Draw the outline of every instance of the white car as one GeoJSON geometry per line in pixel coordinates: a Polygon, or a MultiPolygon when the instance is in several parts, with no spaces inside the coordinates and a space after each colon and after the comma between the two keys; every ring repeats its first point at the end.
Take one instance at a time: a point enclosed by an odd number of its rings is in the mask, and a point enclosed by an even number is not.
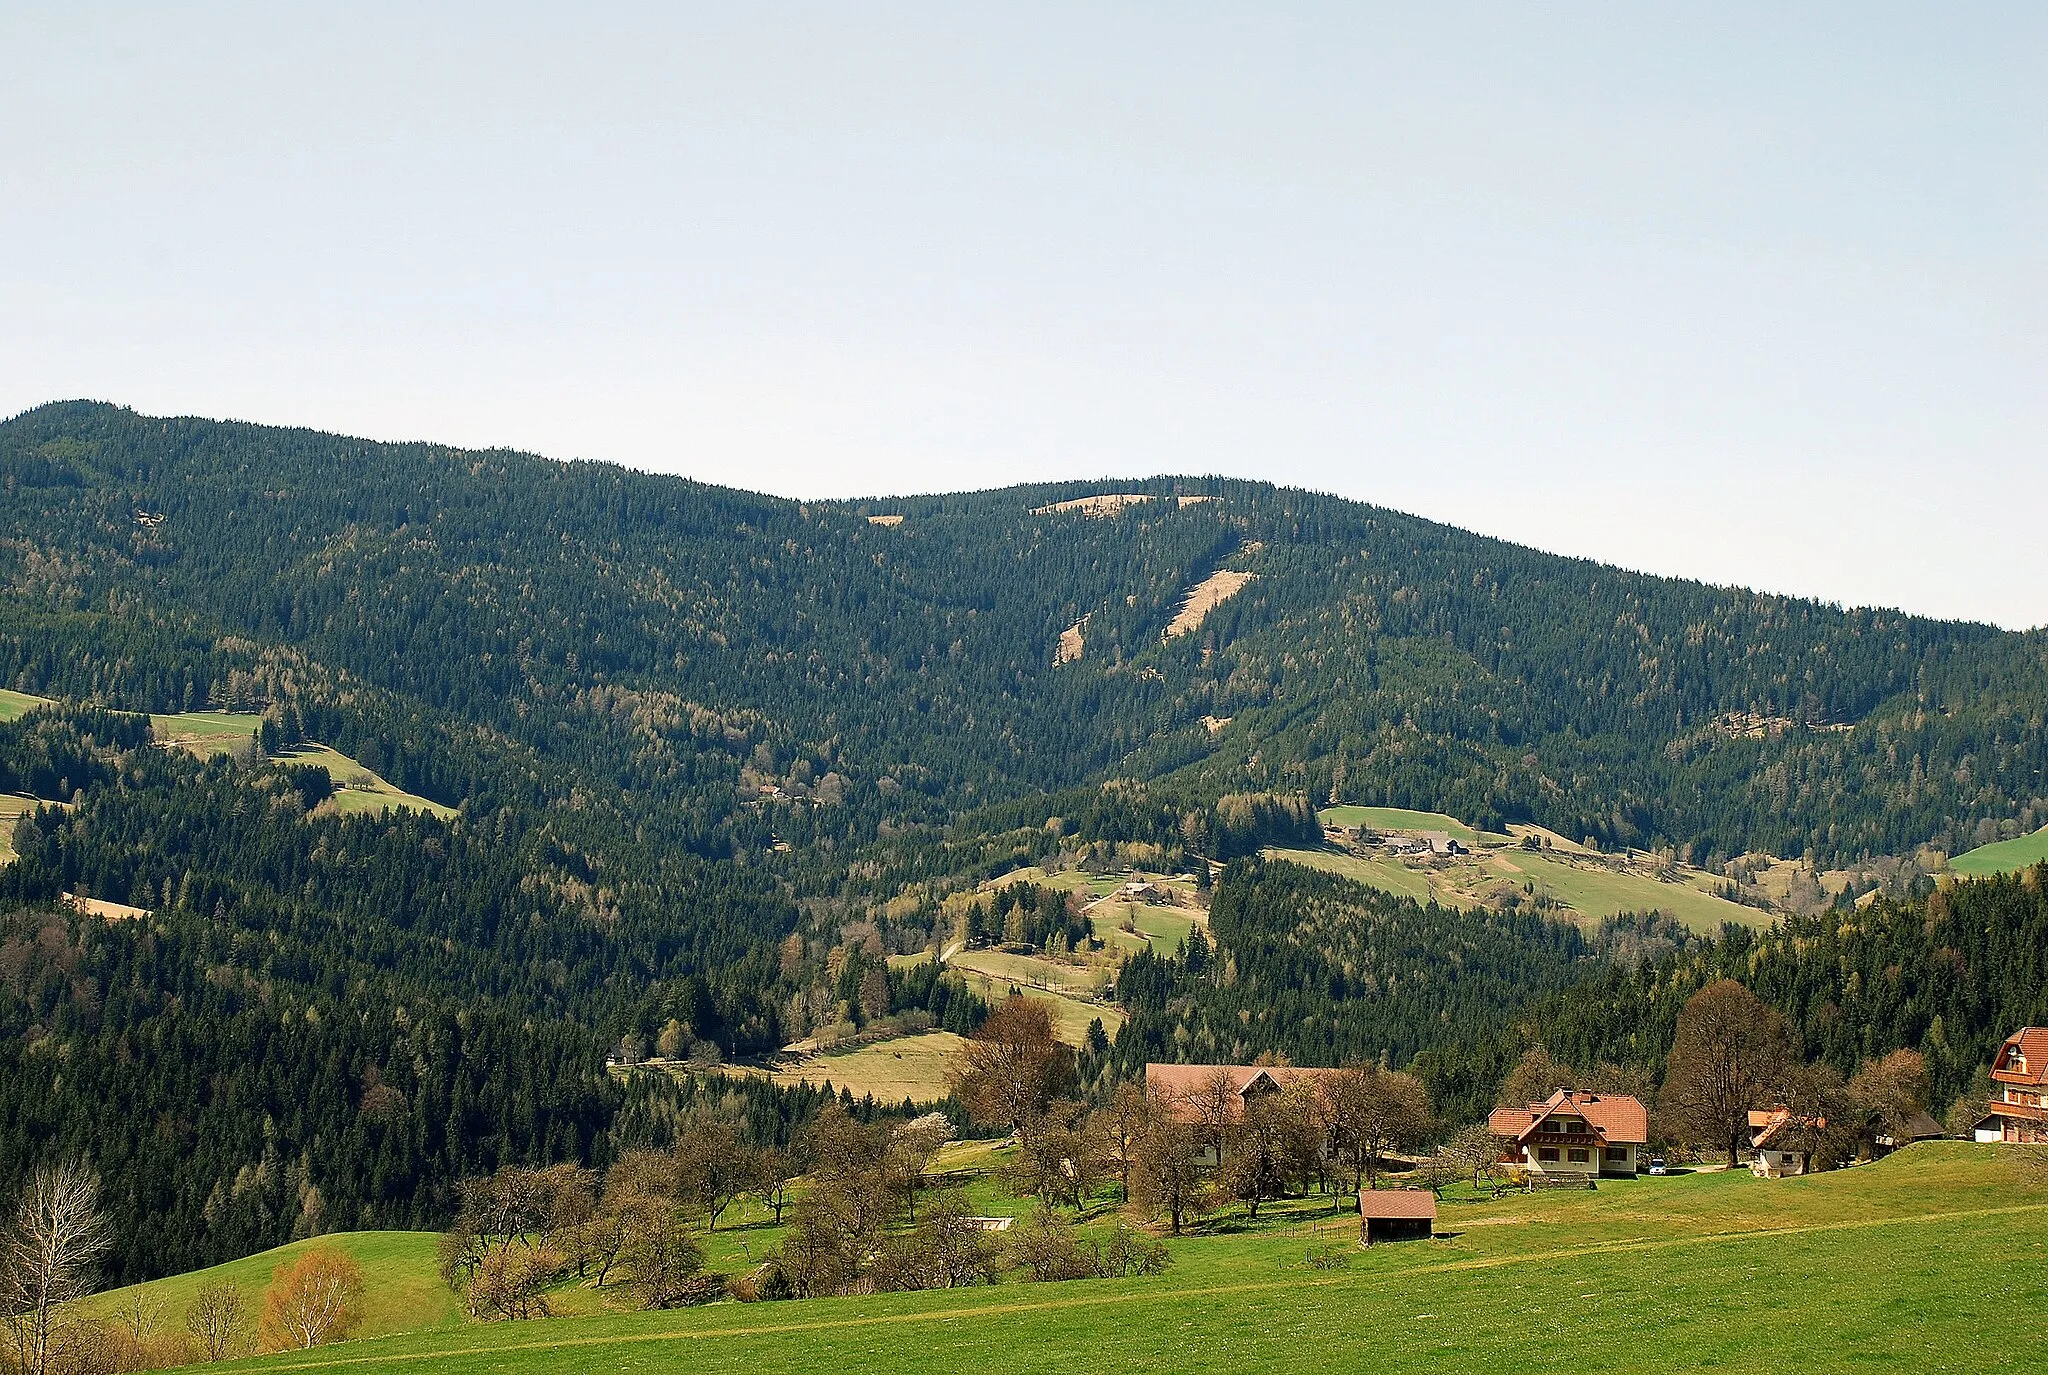
{"type": "Polygon", "coordinates": [[[1648,1166],[1648,1174],[1654,1176],[1664,1176],[1668,1174],[1666,1158],[1659,1156],[1654,1156],[1649,1159],[1648,1166]]]}

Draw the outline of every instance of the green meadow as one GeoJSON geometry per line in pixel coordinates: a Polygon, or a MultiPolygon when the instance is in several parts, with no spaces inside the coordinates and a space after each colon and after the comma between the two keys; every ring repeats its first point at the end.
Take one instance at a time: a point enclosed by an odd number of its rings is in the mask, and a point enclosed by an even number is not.
{"type": "Polygon", "coordinates": [[[0,722],[16,720],[38,707],[52,704],[50,699],[0,688],[0,722]]]}
{"type": "Polygon", "coordinates": [[[1324,825],[1363,826],[1378,831],[1440,831],[1468,844],[1477,842],[1479,836],[1473,829],[1448,814],[1397,808],[1345,804],[1321,809],[1317,816],[1324,825]]]}
{"type": "Polygon", "coordinates": [[[223,1279],[237,1284],[252,1312],[260,1310],[261,1296],[277,1266],[293,1260],[314,1244],[330,1244],[346,1252],[362,1267],[365,1277],[362,1337],[437,1328],[460,1320],[460,1305],[437,1273],[436,1234],[423,1232],[382,1231],[346,1233],[294,1243],[223,1264],[93,1296],[84,1306],[85,1313],[107,1316],[138,1292],[160,1306],[166,1327],[180,1328],[184,1313],[202,1286],[223,1279]]]}
{"type": "Polygon", "coordinates": [[[2015,872],[2039,863],[2048,862],[2048,827],[2029,835],[1982,846],[1955,857],[1949,863],[1949,868],[1957,874],[1973,877],[2015,872]]]}
{"type": "MultiPolygon", "coordinates": [[[[243,1362],[250,1371],[424,1369],[455,1372],[712,1371],[870,1372],[1295,1371],[1667,1372],[1688,1371],[2039,1370],[2039,1357],[2028,1326],[2048,1299],[2048,1161],[2023,1149],[1931,1142],[1877,1164],[1802,1179],[1762,1181],[1734,1171],[1603,1182],[1598,1192],[1492,1196],[1457,1190],[1442,1204],[1436,1240],[1358,1248],[1354,1222],[1320,1198],[1266,1209],[1255,1224],[1232,1212],[1172,1244],[1174,1268],[1148,1279],[996,1287],[485,1325],[454,1325],[243,1362]]],[[[713,1259],[759,1255],[773,1229],[742,1226],[722,1231],[713,1259]]]]}

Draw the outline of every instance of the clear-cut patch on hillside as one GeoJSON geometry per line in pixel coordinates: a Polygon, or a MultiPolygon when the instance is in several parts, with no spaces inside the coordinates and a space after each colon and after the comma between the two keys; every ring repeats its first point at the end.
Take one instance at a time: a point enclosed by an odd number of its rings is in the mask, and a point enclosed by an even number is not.
{"type": "MultiPolygon", "coordinates": [[[[1161,500],[1154,495],[1139,493],[1097,494],[1049,504],[1033,509],[1032,515],[1047,515],[1074,512],[1096,517],[1110,517],[1132,506],[1161,500]]],[[[1217,501],[1216,497],[1208,495],[1181,495],[1170,499],[1180,508],[1217,501]]]]}
{"type": "Polygon", "coordinates": [[[1219,570],[1190,590],[1178,612],[1165,631],[1165,637],[1169,639],[1197,630],[1210,611],[1241,590],[1255,576],[1249,572],[1219,570]]]}
{"type": "Polygon", "coordinates": [[[1082,657],[1085,646],[1084,632],[1088,617],[1084,616],[1079,621],[1061,633],[1054,655],[1054,666],[1077,661],[1082,657]]]}
{"type": "Polygon", "coordinates": [[[871,514],[865,517],[868,523],[879,526],[892,527],[902,524],[904,516],[900,514],[871,514]]]}

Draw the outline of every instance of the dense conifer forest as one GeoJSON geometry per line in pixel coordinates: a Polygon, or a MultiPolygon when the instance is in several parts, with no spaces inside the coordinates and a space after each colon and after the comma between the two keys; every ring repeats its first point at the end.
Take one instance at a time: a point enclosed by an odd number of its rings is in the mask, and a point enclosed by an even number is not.
{"type": "MultiPolygon", "coordinates": [[[[1684,997],[1725,973],[1786,1013],[1809,1055],[1848,1070],[1890,1048],[1922,1049],[1943,1101],[1968,1094],[1995,1041],[2043,1006],[2044,902],[2038,873],[1699,938],[1649,915],[1588,932],[1535,915],[1427,907],[1257,854],[1317,840],[1316,805],[1343,800],[1444,811],[1488,829],[1524,821],[1605,846],[1662,846],[1704,865],[1755,851],[1832,862],[1975,844],[2048,822],[2048,638],[1642,576],[1535,552],[1348,500],[1230,480],[1071,484],[889,501],[797,503],[599,465],[140,414],[73,402],[0,424],[0,687],[55,702],[0,726],[0,788],[23,808],[0,879],[0,1192],[45,1155],[88,1155],[112,1184],[119,1279],[182,1269],[324,1229],[445,1223],[457,1181],[514,1161],[602,1160],[673,1119],[681,1089],[608,1075],[607,1054],[655,1049],[705,1062],[762,1055],[823,1026],[974,1029],[987,1008],[935,965],[892,962],[940,940],[947,897],[1071,845],[1140,847],[1170,869],[1221,860],[1208,940],[1130,958],[1117,978],[1129,1025],[1082,1054],[1083,1079],[1100,1087],[1154,1059],[1378,1060],[1419,1073],[1447,1121],[1472,1121],[1526,1049],[1657,1078],[1684,997]],[[325,744],[450,813],[338,811],[326,775],[291,761],[299,742],[325,744]],[[261,717],[250,741],[207,758],[163,744],[146,715],[208,710],[261,717]],[[1187,633],[1168,633],[1191,588],[1219,570],[1252,575],[1187,633]],[[1148,496],[1106,517],[1047,507],[1104,489],[1148,496]],[[93,915],[76,898],[124,904],[141,916],[93,915]]],[[[1057,892],[1020,885],[968,911],[970,935],[1053,946],[1090,939],[1057,892]]],[[[817,1093],[748,1086],[750,1129],[773,1138],[817,1109],[817,1093]]]]}

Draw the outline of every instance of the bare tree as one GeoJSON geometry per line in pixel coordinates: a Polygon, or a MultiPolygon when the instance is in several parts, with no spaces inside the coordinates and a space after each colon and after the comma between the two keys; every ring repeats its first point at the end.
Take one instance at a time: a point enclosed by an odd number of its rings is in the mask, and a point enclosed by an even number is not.
{"type": "Polygon", "coordinates": [[[890,1135],[883,1165],[893,1183],[905,1195],[911,1223],[916,1223],[916,1193],[924,1173],[943,1146],[954,1137],[952,1122],[941,1112],[930,1112],[899,1126],[890,1135]]]}
{"type": "Polygon", "coordinates": [[[1474,1189],[1479,1188],[1482,1176],[1489,1172],[1502,1156],[1502,1141],[1484,1124],[1475,1124],[1460,1129],[1443,1145],[1442,1154],[1459,1162],[1461,1173],[1470,1173],[1474,1189]]]}
{"type": "Polygon", "coordinates": [[[203,1285],[195,1294],[185,1316],[186,1328],[198,1342],[208,1361],[221,1361],[242,1351],[249,1342],[250,1315],[239,1287],[231,1281],[217,1280],[203,1285]]]}
{"type": "Polygon", "coordinates": [[[1188,1216],[1202,1209],[1208,1194],[1200,1170],[1200,1143],[1195,1131],[1187,1124],[1163,1115],[1139,1138],[1134,1156],[1132,1177],[1133,1203],[1157,1216],[1165,1215],[1173,1232],[1179,1235],[1188,1216]]]}
{"type": "Polygon", "coordinates": [[[1747,1131],[1748,1111],[1774,1106],[1782,1095],[1786,1073],[1793,1058],[1785,1020],[1736,981],[1723,978],[1707,985],[1689,999],[1679,1016],[1660,1103],[1668,1116],[1694,1143],[1725,1146],[1730,1166],[1736,1163],[1747,1131]]]}
{"type": "Polygon", "coordinates": [[[948,1078],[951,1087],[977,1123],[1023,1133],[1074,1075],[1073,1051],[1056,1040],[1050,1011],[1042,1001],[1013,995],[994,1011],[964,1047],[948,1078]]]}
{"type": "Polygon", "coordinates": [[[719,1217],[740,1194],[757,1185],[759,1170],[759,1159],[744,1141],[738,1123],[728,1115],[700,1105],[692,1109],[679,1130],[674,1155],[678,1188],[683,1200],[705,1209],[709,1230],[714,1231],[719,1217]]]}
{"type": "Polygon", "coordinates": [[[1912,1049],[1900,1049],[1862,1065],[1848,1085],[1849,1094],[1874,1135],[1883,1135],[1896,1142],[1909,1136],[1912,1121],[1926,1110],[1930,1087],[1924,1057],[1912,1049]]]}
{"type": "Polygon", "coordinates": [[[1353,1191],[1374,1187],[1386,1155],[1427,1140],[1431,1130],[1432,1115],[1426,1087],[1415,1076],[1366,1063],[1350,1066],[1327,1079],[1324,1088],[1330,1102],[1335,1154],[1351,1170],[1353,1191]]]}
{"type": "Polygon", "coordinates": [[[1139,1142],[1159,1118],[1159,1108],[1142,1084],[1126,1079],[1115,1087],[1108,1102],[1093,1113],[1093,1134],[1100,1146],[1104,1163],[1118,1178],[1120,1202],[1131,1202],[1131,1181],[1137,1158],[1139,1142]]]}
{"type": "Polygon", "coordinates": [[[0,1250],[0,1302],[17,1366],[26,1375],[45,1375],[51,1367],[53,1334],[66,1306],[92,1291],[95,1262],[111,1243],[111,1234],[100,1208],[98,1177],[81,1165],[67,1162],[37,1167],[18,1201],[12,1225],[0,1250]]]}
{"type": "Polygon", "coordinates": [[[1080,1103],[1062,1101],[1051,1104],[1022,1136],[1018,1152],[1003,1173],[1015,1191],[1037,1198],[1046,1207],[1061,1204],[1080,1210],[1100,1184],[1104,1174],[1103,1151],[1091,1128],[1091,1121],[1080,1103]]]}

